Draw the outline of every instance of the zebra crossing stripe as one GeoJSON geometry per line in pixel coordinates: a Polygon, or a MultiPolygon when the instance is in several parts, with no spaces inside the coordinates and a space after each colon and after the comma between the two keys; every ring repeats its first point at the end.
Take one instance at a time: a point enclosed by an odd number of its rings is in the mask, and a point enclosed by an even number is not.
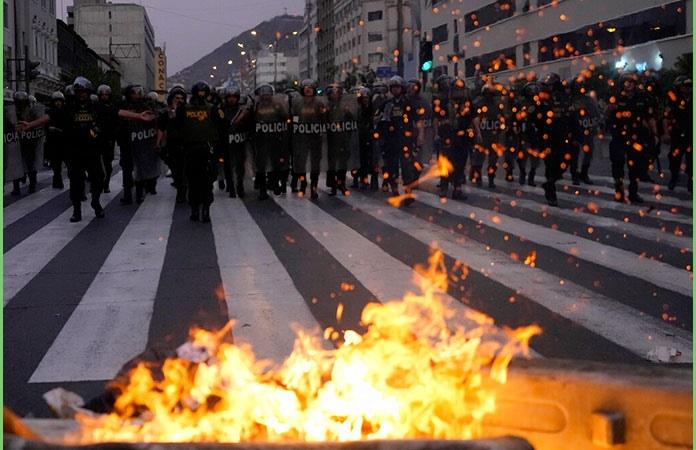
{"type": "MultiPolygon", "coordinates": [[[[423,280],[411,267],[399,261],[346,225],[333,217],[308,200],[290,196],[286,198],[276,198],[275,200],[287,213],[310,233],[327,251],[355,276],[358,281],[362,284],[382,302],[402,298],[409,293],[420,293],[414,279],[423,280]]],[[[444,292],[439,292],[448,307],[452,308],[455,312],[453,325],[463,325],[467,330],[477,325],[466,317],[472,314],[477,315],[482,314],[463,304],[444,292]]],[[[506,335],[496,326],[497,336],[490,336],[504,341],[506,335]]],[[[540,356],[532,351],[535,356],[540,356]]]]}
{"type": "Polygon", "coordinates": [[[280,363],[291,353],[296,335],[291,328],[291,321],[306,329],[319,329],[319,325],[310,311],[303,297],[296,288],[290,276],[242,202],[221,197],[211,208],[212,225],[219,268],[229,317],[237,322],[233,331],[235,343],[249,343],[257,357],[280,363]]]}
{"type": "MultiPolygon", "coordinates": [[[[552,216],[566,218],[580,223],[587,226],[610,229],[648,240],[655,241],[680,249],[685,248],[692,249],[692,239],[684,236],[677,236],[672,233],[630,222],[626,222],[609,217],[561,208],[548,207],[547,205],[531,200],[511,196],[498,192],[493,195],[506,202],[515,202],[516,207],[534,212],[544,212],[552,216]]],[[[468,192],[478,195],[490,197],[492,193],[484,189],[468,186],[468,192]]]]}
{"type": "MultiPolygon", "coordinates": [[[[486,249],[485,245],[468,240],[459,239],[449,231],[359,193],[342,200],[352,206],[428,245],[435,239],[444,252],[468,265],[472,269],[481,272],[491,279],[512,289],[552,311],[625,348],[639,356],[647,359],[649,353],[661,347],[677,349],[682,355],[671,362],[692,362],[692,336],[689,332],[662,322],[657,319],[643,314],[623,304],[584,288],[568,280],[564,280],[548,273],[511,260],[510,256],[493,249],[486,249]]],[[[419,191],[418,196],[422,202],[423,193],[419,191]]]]}
{"type": "MultiPolygon", "coordinates": [[[[692,202],[676,198],[660,193],[660,198],[658,199],[655,194],[651,193],[650,195],[645,197],[645,200],[650,203],[666,209],[673,207],[683,208],[688,209],[692,209],[692,202]]],[[[570,182],[566,180],[562,180],[558,182],[559,187],[565,191],[564,187],[567,187],[569,192],[576,191],[592,196],[597,192],[614,196],[615,190],[609,187],[600,185],[595,185],[589,186],[585,185],[581,186],[575,186],[570,182]]]]}
{"type": "Polygon", "coordinates": [[[78,305],[29,380],[34,383],[103,380],[113,379],[123,365],[146,349],[148,328],[166,251],[174,207],[175,191],[170,186],[161,188],[158,196],[150,196],[138,209],[113,247],[109,255],[78,305]]]}
{"type": "Polygon", "coordinates": [[[3,209],[3,227],[6,228],[19,220],[28,214],[44,205],[56,197],[66,192],[66,190],[53,189],[52,187],[46,187],[29,196],[22,198],[3,209]]]}
{"type": "Polygon", "coordinates": [[[621,249],[601,244],[587,239],[534,224],[512,217],[462,203],[448,201],[443,204],[436,195],[419,190],[417,199],[425,204],[448,212],[457,216],[475,220],[495,229],[518,236],[535,243],[549,247],[627,275],[642,279],[655,285],[691,297],[692,287],[692,275],[687,271],[662,262],[644,258],[637,254],[621,249]]]}
{"type": "MultiPolygon", "coordinates": [[[[68,223],[72,213],[72,208],[69,208],[46,226],[17,245],[4,255],[4,306],[40,272],[43,267],[51,260],[94,219],[90,210],[85,211],[82,222],[72,224],[68,223]]],[[[120,189],[101,196],[103,206],[117,197],[121,191],[120,189]]],[[[114,185],[120,185],[122,180],[122,173],[118,173],[112,178],[114,185]]]]}

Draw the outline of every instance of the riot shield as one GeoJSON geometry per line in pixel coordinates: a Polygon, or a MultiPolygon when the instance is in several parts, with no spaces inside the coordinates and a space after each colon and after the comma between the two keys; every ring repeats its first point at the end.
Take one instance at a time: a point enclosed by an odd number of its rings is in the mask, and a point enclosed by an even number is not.
{"type": "Polygon", "coordinates": [[[12,100],[5,99],[3,104],[4,114],[3,152],[4,180],[10,181],[22,178],[24,175],[24,171],[19,141],[19,133],[15,130],[17,119],[14,105],[12,100]]]}
{"type": "Polygon", "coordinates": [[[300,97],[293,101],[291,114],[292,122],[292,155],[293,173],[302,174],[308,171],[308,161],[310,162],[309,171],[317,173],[321,170],[320,164],[322,157],[322,137],[325,131],[326,113],[326,97],[300,97]]]}

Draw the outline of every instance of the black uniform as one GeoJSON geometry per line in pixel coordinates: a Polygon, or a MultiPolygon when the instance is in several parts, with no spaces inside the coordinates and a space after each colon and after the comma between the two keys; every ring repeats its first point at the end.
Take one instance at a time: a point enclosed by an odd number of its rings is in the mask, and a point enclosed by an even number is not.
{"type": "Polygon", "coordinates": [[[591,185],[588,173],[594,151],[594,144],[597,131],[601,122],[601,118],[597,104],[589,95],[579,94],[573,99],[576,116],[578,123],[578,133],[570,165],[571,172],[575,185],[582,181],[591,185]],[[580,155],[582,155],[582,161],[580,172],[578,170],[580,155]]]}
{"type": "Polygon", "coordinates": [[[297,190],[297,180],[300,184],[299,191],[305,194],[307,183],[307,163],[309,159],[309,170],[312,181],[312,186],[318,185],[318,180],[321,168],[322,148],[322,137],[326,121],[326,107],[322,100],[314,96],[304,96],[295,100],[292,105],[293,127],[292,132],[293,178],[292,189],[297,190]]]}
{"type": "Polygon", "coordinates": [[[327,131],[327,177],[331,183],[331,193],[335,194],[337,189],[346,194],[346,173],[348,169],[348,163],[351,153],[351,146],[355,133],[357,133],[357,123],[354,110],[357,105],[356,100],[348,97],[342,97],[334,101],[329,98],[327,116],[328,121],[326,125],[327,131]]]}
{"type": "Polygon", "coordinates": [[[452,166],[452,170],[445,176],[441,177],[440,185],[441,197],[446,197],[450,183],[453,188],[453,198],[463,199],[461,187],[465,180],[465,169],[476,133],[474,129],[472,105],[468,98],[458,98],[449,100],[445,98],[435,101],[435,110],[438,136],[439,140],[439,155],[447,159],[452,166]]]}
{"type": "Polygon", "coordinates": [[[543,110],[534,99],[526,99],[522,101],[516,114],[516,125],[519,127],[518,132],[518,164],[520,172],[519,177],[520,184],[527,184],[531,186],[536,186],[535,181],[535,176],[540,160],[540,152],[543,148],[539,125],[539,116],[543,110]],[[529,170],[527,170],[527,162],[529,162],[529,170]]]}
{"type": "Polygon", "coordinates": [[[644,172],[647,161],[647,151],[645,145],[649,138],[649,131],[646,124],[649,112],[644,98],[635,91],[632,95],[622,94],[610,97],[607,120],[611,134],[610,155],[612,173],[615,183],[617,201],[623,201],[624,189],[624,166],[628,165],[629,189],[629,200],[638,202],[642,201],[638,195],[638,180],[644,172]]]}
{"type": "Polygon", "coordinates": [[[375,191],[378,187],[378,178],[379,174],[378,163],[378,156],[376,159],[377,145],[375,140],[374,117],[374,109],[370,98],[365,97],[359,105],[357,120],[358,124],[358,129],[360,167],[359,172],[360,182],[364,185],[368,184],[368,176],[371,180],[369,183],[375,191]]]}
{"type": "Polygon", "coordinates": [[[177,123],[176,116],[176,108],[169,106],[162,110],[158,118],[158,126],[160,130],[166,133],[166,140],[165,147],[162,151],[165,156],[166,162],[172,174],[172,182],[177,191],[176,202],[181,203],[186,202],[187,194],[187,182],[185,174],[185,157],[183,136],[180,128],[177,123]]]}
{"type": "Polygon", "coordinates": [[[267,191],[268,184],[281,190],[278,181],[289,167],[289,159],[284,142],[288,134],[288,114],[283,104],[271,97],[262,96],[260,100],[255,104],[253,116],[254,126],[254,136],[253,140],[255,157],[256,177],[258,184],[260,200],[268,198],[267,191]],[[267,172],[270,172],[270,179],[267,179],[267,172]]]}
{"type": "Polygon", "coordinates": [[[546,181],[543,185],[547,201],[552,205],[557,204],[556,188],[555,184],[569,167],[569,163],[572,158],[574,139],[576,139],[578,122],[569,94],[563,89],[555,89],[548,100],[542,103],[536,123],[540,130],[543,139],[549,137],[543,141],[542,155],[545,165],[545,173],[546,181]]]}
{"type": "Polygon", "coordinates": [[[688,190],[692,191],[692,141],[693,137],[692,118],[692,95],[685,95],[680,92],[670,91],[667,101],[667,107],[665,113],[667,121],[670,140],[670,148],[669,161],[671,176],[669,187],[673,190],[679,182],[682,158],[685,159],[686,167],[686,171],[688,178],[688,190]]]}
{"type": "Polygon", "coordinates": [[[105,175],[104,182],[104,192],[110,192],[109,185],[114,157],[114,148],[117,134],[118,118],[118,108],[110,102],[99,101],[96,105],[97,121],[97,125],[99,132],[97,140],[97,144],[102,160],[105,175]]]}
{"type": "Polygon", "coordinates": [[[177,110],[176,123],[180,128],[184,148],[185,168],[188,185],[188,198],[191,209],[191,220],[198,220],[199,216],[205,221],[209,220],[209,208],[213,201],[213,184],[217,176],[217,166],[214,157],[213,146],[217,139],[217,131],[212,118],[216,112],[213,106],[206,102],[204,98],[193,97],[189,103],[180,105],[177,110]]]}
{"type": "Polygon", "coordinates": [[[495,187],[494,182],[497,170],[497,162],[500,156],[503,156],[505,150],[506,126],[504,113],[500,105],[504,105],[500,96],[490,93],[483,96],[476,106],[476,113],[479,120],[479,126],[482,140],[482,144],[473,151],[471,161],[471,170],[470,177],[473,182],[480,186],[482,183],[482,170],[485,158],[487,158],[487,171],[489,183],[489,187],[495,187]]]}
{"type": "Polygon", "coordinates": [[[408,185],[417,180],[419,173],[417,162],[414,152],[415,148],[415,116],[414,111],[406,97],[402,95],[388,99],[381,109],[380,131],[380,137],[383,141],[383,157],[385,169],[385,179],[389,184],[393,194],[398,194],[398,187],[397,182],[400,172],[404,186],[408,185]]]}
{"type": "Polygon", "coordinates": [[[68,155],[67,155],[69,143],[67,139],[67,135],[70,125],[70,117],[67,107],[64,103],[60,108],[53,106],[48,113],[51,118],[51,123],[48,129],[48,135],[46,143],[46,148],[50,156],[50,162],[53,173],[53,178],[52,187],[58,189],[63,189],[64,185],[63,182],[62,169],[64,162],[67,166],[68,160],[68,155]]]}
{"type": "MultiPolygon", "coordinates": [[[[29,192],[35,192],[37,184],[37,172],[43,163],[43,155],[41,152],[41,142],[46,135],[44,126],[33,130],[19,133],[19,141],[21,154],[24,168],[24,173],[29,177],[29,192]]],[[[38,104],[34,105],[27,103],[23,105],[15,103],[17,120],[29,122],[33,121],[44,115],[44,111],[42,106],[38,104]]]]}

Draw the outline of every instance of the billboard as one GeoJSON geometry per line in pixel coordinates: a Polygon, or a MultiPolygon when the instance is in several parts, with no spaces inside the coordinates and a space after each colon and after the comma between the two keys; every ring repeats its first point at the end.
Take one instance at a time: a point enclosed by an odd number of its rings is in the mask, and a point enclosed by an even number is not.
{"type": "Polygon", "coordinates": [[[155,47],[155,89],[160,95],[161,100],[165,97],[167,90],[167,66],[166,57],[164,49],[160,47],[155,47]]]}

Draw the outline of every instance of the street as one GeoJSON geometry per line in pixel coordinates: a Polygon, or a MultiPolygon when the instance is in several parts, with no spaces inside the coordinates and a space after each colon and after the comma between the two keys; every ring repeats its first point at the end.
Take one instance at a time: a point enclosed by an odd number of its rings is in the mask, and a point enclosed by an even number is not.
{"type": "Polygon", "coordinates": [[[416,202],[410,207],[392,208],[385,193],[354,189],[349,197],[328,197],[323,179],[318,202],[289,194],[259,202],[247,178],[247,199],[230,199],[216,188],[210,224],[190,222],[188,205],[175,203],[176,193],[168,178],[159,178],[157,195],[148,195],[142,204],[120,205],[121,172],[112,178],[112,193],[101,196],[107,217],[97,220],[87,206],[82,223],[70,224],[71,205],[67,190],[52,190],[49,173],[40,173],[37,193],[18,197],[5,196],[4,221],[4,393],[6,404],[21,416],[50,417],[42,395],[58,385],[90,399],[103,393],[105,382],[114,378],[124,364],[151,348],[172,350],[184,342],[192,325],[217,330],[232,318],[236,323],[232,333],[235,343],[249,343],[259,357],[281,362],[292,350],[295,323],[306,329],[361,329],[360,314],[367,302],[394,300],[415,289],[412,266],[426,263],[432,244],[444,251],[448,271],[464,265],[466,276],[451,281],[447,292],[460,312],[471,308],[491,316],[499,328],[538,324],[544,332],[532,340],[533,357],[585,360],[633,364],[692,364],[692,200],[683,186],[670,193],[665,186],[641,184],[644,205],[614,203],[612,181],[608,175],[591,174],[596,185],[576,187],[566,178],[559,183],[559,208],[547,207],[542,189],[499,180],[496,190],[465,185],[466,201],[440,200],[435,180],[427,180],[416,193],[416,202]]]}

